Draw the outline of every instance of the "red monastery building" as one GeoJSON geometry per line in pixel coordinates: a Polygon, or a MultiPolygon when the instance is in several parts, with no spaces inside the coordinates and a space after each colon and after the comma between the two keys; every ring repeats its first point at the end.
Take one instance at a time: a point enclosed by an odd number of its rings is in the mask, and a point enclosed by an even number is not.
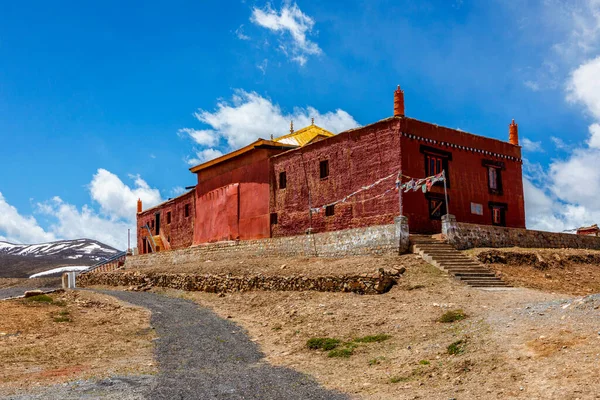
{"type": "Polygon", "coordinates": [[[272,140],[261,139],[243,148],[192,168],[191,172],[197,174],[198,183],[193,191],[143,212],[138,207],[138,248],[140,253],[185,247],[223,240],[242,240],[294,235],[393,223],[400,212],[408,218],[410,231],[416,233],[440,233],[441,217],[447,213],[454,215],[459,222],[525,228],[521,151],[518,141],[518,126],[513,122],[509,125],[509,142],[488,138],[408,118],[404,114],[404,93],[398,88],[394,94],[394,116],[369,125],[335,135],[315,125],[272,140]],[[441,178],[443,172],[446,177],[445,183],[441,178]]]}

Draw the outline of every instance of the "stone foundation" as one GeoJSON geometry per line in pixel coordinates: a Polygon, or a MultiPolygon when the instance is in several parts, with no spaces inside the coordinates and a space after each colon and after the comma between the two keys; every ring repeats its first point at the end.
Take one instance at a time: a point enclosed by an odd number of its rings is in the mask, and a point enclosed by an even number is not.
{"type": "Polygon", "coordinates": [[[540,231],[484,225],[467,224],[453,221],[450,218],[445,225],[443,233],[447,241],[457,249],[484,248],[488,247],[495,248],[511,247],[534,248],[567,248],[600,250],[600,237],[540,231]]]}
{"type": "Polygon", "coordinates": [[[131,271],[117,271],[86,274],[78,276],[78,285],[83,287],[94,285],[121,286],[129,287],[133,290],[147,290],[153,287],[159,287],[176,289],[188,291],[200,291],[212,293],[242,292],[255,290],[272,291],[298,291],[351,292],[361,294],[379,294],[388,292],[404,271],[402,270],[392,273],[381,271],[377,274],[366,276],[319,276],[315,277],[299,276],[273,276],[253,275],[243,276],[221,275],[212,275],[152,273],[147,274],[131,271]]]}

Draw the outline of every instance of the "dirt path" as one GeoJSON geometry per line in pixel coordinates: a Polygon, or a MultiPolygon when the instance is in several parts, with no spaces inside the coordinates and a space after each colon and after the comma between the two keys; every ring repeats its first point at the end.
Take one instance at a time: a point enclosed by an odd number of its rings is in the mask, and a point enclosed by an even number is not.
{"type": "Polygon", "coordinates": [[[323,389],[311,378],[288,368],[272,366],[262,361],[264,357],[256,344],[252,342],[239,326],[190,301],[148,293],[114,292],[104,292],[129,303],[150,309],[152,313],[151,323],[159,336],[155,353],[159,366],[159,373],[155,382],[147,397],[153,399],[345,399],[346,396],[323,389]]]}

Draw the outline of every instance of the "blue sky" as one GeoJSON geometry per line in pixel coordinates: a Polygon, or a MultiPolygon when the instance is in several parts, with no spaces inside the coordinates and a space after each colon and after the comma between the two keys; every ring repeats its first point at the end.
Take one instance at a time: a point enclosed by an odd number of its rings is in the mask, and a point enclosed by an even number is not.
{"type": "Polygon", "coordinates": [[[295,119],[297,128],[314,116],[317,123],[336,132],[392,115],[392,92],[398,83],[405,91],[407,116],[504,140],[512,117],[518,122],[524,146],[528,226],[547,230],[561,230],[599,221],[600,209],[595,200],[600,193],[600,176],[593,167],[600,145],[600,82],[600,15],[599,0],[423,1],[237,1],[185,1],[130,3],[107,1],[93,5],[82,2],[14,2],[1,5],[0,16],[0,240],[30,242],[87,236],[124,248],[127,227],[134,227],[135,199],[142,196],[147,206],[174,196],[196,179],[188,170],[191,164],[240,146],[260,136],[283,135],[289,128],[289,119],[295,119]]]}

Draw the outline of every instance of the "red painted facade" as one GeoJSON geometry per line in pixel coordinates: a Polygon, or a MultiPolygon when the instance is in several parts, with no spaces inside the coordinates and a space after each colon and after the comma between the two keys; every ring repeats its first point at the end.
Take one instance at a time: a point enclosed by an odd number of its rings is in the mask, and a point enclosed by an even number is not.
{"type": "MultiPolygon", "coordinates": [[[[460,222],[489,225],[493,224],[519,228],[525,228],[521,149],[518,143],[518,127],[513,121],[509,128],[509,142],[488,138],[404,117],[404,93],[398,88],[394,93],[394,116],[370,125],[319,140],[304,138],[308,144],[302,147],[261,139],[239,150],[192,168],[198,180],[195,190],[148,210],[138,213],[138,251],[143,253],[148,232],[143,227],[148,223],[156,236],[157,213],[162,235],[173,249],[223,240],[242,240],[302,234],[310,228],[315,232],[329,231],[392,223],[402,207],[402,214],[408,217],[411,233],[436,233],[441,231],[441,216],[448,210],[460,222]],[[399,194],[395,186],[398,173],[418,179],[437,174],[443,169],[447,174],[447,204],[443,184],[438,183],[425,193],[419,190],[399,194]],[[385,177],[381,183],[366,190],[364,188],[385,177]],[[345,200],[327,208],[322,207],[345,198],[345,200]]],[[[313,130],[325,131],[313,125],[313,130]]]]}
{"type": "Polygon", "coordinates": [[[226,240],[238,240],[257,239],[270,237],[269,200],[269,158],[290,148],[284,147],[274,147],[262,145],[253,148],[237,156],[204,168],[196,172],[198,179],[198,183],[196,187],[196,202],[198,211],[195,218],[194,244],[226,240]]]}
{"type": "MultiPolygon", "coordinates": [[[[150,233],[154,236],[162,236],[166,241],[171,249],[179,249],[188,247],[192,245],[194,229],[195,201],[195,191],[192,190],[176,198],[172,199],[157,206],[137,214],[137,240],[138,252],[141,254],[151,252],[149,244],[144,242],[148,240],[150,235],[145,227],[147,224],[150,228],[150,233]],[[158,216],[160,232],[157,231],[157,216],[158,216]]],[[[140,203],[138,210],[142,207],[140,203]]]]}
{"type": "MultiPolygon", "coordinates": [[[[403,117],[394,117],[365,127],[341,133],[335,137],[271,158],[271,178],[274,182],[281,172],[286,172],[286,189],[280,189],[274,184],[271,188],[271,212],[277,214],[277,223],[272,226],[273,237],[300,234],[310,227],[316,232],[391,223],[400,212],[398,192],[392,191],[379,198],[368,200],[382,194],[393,186],[394,177],[335,206],[328,217],[323,209],[316,213],[309,213],[309,209],[332,203],[384,177],[402,171],[403,175],[420,178],[432,175],[425,166],[428,155],[440,159],[448,173],[448,199],[450,213],[455,215],[458,221],[479,224],[494,224],[524,228],[525,220],[520,146],[403,117]],[[328,161],[329,176],[321,179],[319,164],[328,161]],[[490,167],[497,176],[496,189],[490,189],[490,167]]],[[[403,214],[408,217],[411,231],[417,233],[433,233],[442,231],[439,215],[430,215],[430,208],[436,201],[445,203],[443,186],[438,183],[428,193],[414,192],[402,193],[403,214]]]]}

